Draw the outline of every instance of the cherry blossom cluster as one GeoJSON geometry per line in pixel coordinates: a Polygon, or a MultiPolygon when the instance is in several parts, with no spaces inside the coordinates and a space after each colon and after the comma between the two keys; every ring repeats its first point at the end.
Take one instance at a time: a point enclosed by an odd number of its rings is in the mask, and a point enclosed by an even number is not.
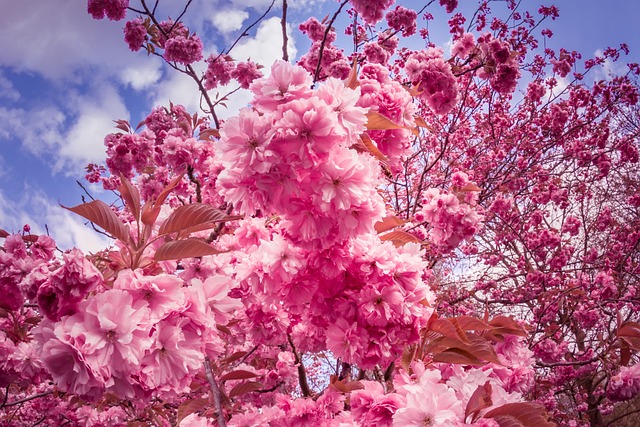
{"type": "Polygon", "coordinates": [[[457,102],[458,90],[455,76],[453,75],[450,64],[444,60],[442,50],[438,48],[427,48],[429,49],[413,53],[408,56],[405,65],[405,70],[408,77],[419,93],[419,97],[425,100],[430,109],[436,114],[446,114],[450,112],[457,102]]]}
{"type": "Polygon", "coordinates": [[[214,276],[204,281],[194,280],[188,283],[173,275],[162,274],[154,276],[145,275],[140,271],[123,270],[119,272],[111,288],[102,287],[97,293],[81,301],[73,313],[63,316],[58,321],[46,320],[40,323],[34,332],[40,358],[59,388],[87,399],[99,400],[107,391],[123,398],[146,398],[152,393],[174,395],[188,391],[195,375],[201,370],[204,354],[218,354],[224,348],[216,333],[215,322],[228,320],[223,307],[234,309],[238,304],[224,304],[230,283],[214,276]],[[215,316],[212,308],[213,302],[219,303],[215,316]]]}
{"type": "Polygon", "coordinates": [[[204,78],[204,83],[207,90],[213,89],[227,84],[233,79],[237,80],[242,88],[247,89],[253,81],[263,76],[260,70],[262,67],[252,61],[241,62],[235,63],[231,56],[221,54],[216,56],[212,55],[207,59],[207,69],[204,78]]]}
{"type": "Polygon", "coordinates": [[[640,364],[636,364],[631,366],[622,366],[619,373],[611,378],[607,388],[607,396],[614,401],[624,401],[629,400],[637,396],[640,392],[640,364]]]}
{"type": "Polygon", "coordinates": [[[236,277],[240,282],[248,317],[252,323],[251,332],[255,341],[281,339],[288,329],[300,351],[318,352],[328,349],[338,358],[365,368],[371,368],[378,364],[387,364],[396,359],[403,349],[397,342],[415,342],[432,311],[433,296],[421,278],[425,267],[417,244],[396,248],[389,242],[383,243],[374,237],[361,237],[348,244],[317,252],[293,247],[279,234],[274,234],[269,238],[260,240],[255,250],[244,256],[238,264],[236,277]],[[333,261],[333,268],[328,270],[322,261],[330,257],[333,261]]]}
{"type": "Polygon", "coordinates": [[[411,129],[415,127],[415,120],[416,108],[408,91],[401,84],[391,79],[388,68],[375,64],[367,64],[361,68],[359,78],[361,96],[357,103],[357,105],[379,113],[386,118],[392,121],[396,125],[393,129],[372,130],[367,133],[375,143],[378,149],[388,158],[392,171],[398,172],[403,158],[410,153],[413,136],[411,129]]]}
{"type": "Polygon", "coordinates": [[[393,5],[394,0],[376,0],[372,1],[362,0],[350,0],[350,2],[355,11],[360,15],[365,22],[370,25],[374,25],[384,18],[384,13],[389,7],[393,5]]]}
{"type": "Polygon", "coordinates": [[[300,24],[299,29],[310,38],[312,44],[308,52],[303,55],[298,61],[298,65],[306,70],[314,76],[320,70],[320,74],[316,78],[323,79],[330,77],[340,79],[344,79],[348,76],[351,69],[343,50],[333,44],[336,39],[336,30],[331,28],[327,31],[326,25],[322,24],[316,18],[312,17],[300,24]]]}
{"type": "Polygon", "coordinates": [[[129,4],[129,0],[88,0],[88,11],[94,19],[102,19],[106,16],[108,19],[117,21],[125,18],[127,8],[129,4]]]}
{"type": "Polygon", "coordinates": [[[452,185],[454,192],[432,188],[427,190],[424,194],[421,202],[422,206],[415,216],[416,222],[426,222],[429,226],[428,238],[431,242],[445,250],[453,249],[459,245],[463,240],[470,239],[478,230],[483,217],[476,208],[477,191],[465,191],[465,187],[470,184],[468,176],[462,172],[457,172],[452,178],[452,185]],[[462,190],[461,194],[456,194],[456,190],[462,190]]]}
{"type": "MultiPolygon", "coordinates": [[[[186,26],[188,3],[178,21],[158,19],[144,1],[130,9],[141,15],[124,24],[124,40],[131,50],[162,56],[169,66],[192,77],[205,102],[207,118],[201,118],[176,105],[155,108],[136,131],[125,121],[116,121],[119,132],[106,136],[107,166],[89,165],[86,178],[120,194],[124,208],[91,202],[71,209],[118,239],[110,249],[88,257],[75,248],[54,256],[55,242],[50,237],[5,233],[0,255],[0,394],[0,413],[16,425],[36,425],[45,419],[53,424],[105,425],[132,422],[187,426],[359,426],[468,425],[490,427],[505,424],[551,425],[540,405],[524,402],[528,397],[544,405],[563,426],[604,425],[607,415],[638,394],[638,244],[640,237],[637,129],[631,120],[639,95],[632,77],[640,68],[632,65],[628,74],[593,83],[591,71],[629,50],[609,48],[582,67],[578,53],[565,49],[538,51],[538,36],[554,36],[539,24],[558,15],[556,7],[541,7],[537,14],[518,10],[518,2],[508,1],[509,21],[491,15],[491,2],[482,2],[469,22],[462,12],[450,16],[451,58],[429,41],[430,2],[418,13],[388,0],[352,1],[345,43],[338,40],[338,12],[330,21],[306,20],[298,28],[312,40],[296,66],[278,60],[264,76],[258,63],[234,61],[231,49],[209,56],[200,74],[191,65],[204,59],[204,42],[186,26]],[[234,82],[253,94],[249,105],[222,122],[208,92],[234,82]],[[409,50],[406,38],[418,32],[426,43],[423,50],[409,50]],[[516,87],[524,94],[521,103],[511,101],[516,87]],[[572,71],[575,81],[560,84],[572,71]],[[504,316],[517,315],[527,326],[504,316]],[[338,46],[354,46],[348,54],[338,46]]],[[[124,20],[130,2],[121,0],[88,0],[88,12],[96,19],[124,20]]],[[[455,13],[458,0],[439,0],[447,13],[455,13]]]]}
{"type": "Polygon", "coordinates": [[[403,37],[407,37],[416,33],[417,27],[416,19],[418,14],[414,10],[406,8],[402,6],[396,6],[395,10],[390,10],[386,15],[386,19],[389,27],[397,31],[401,31],[403,37]]]}
{"type": "Polygon", "coordinates": [[[477,38],[477,48],[479,49],[482,66],[478,74],[481,78],[489,79],[491,85],[494,90],[501,94],[509,94],[513,92],[520,76],[519,66],[515,52],[511,51],[510,46],[504,41],[494,38],[491,34],[487,33],[477,38]]]}
{"type": "Polygon", "coordinates": [[[282,62],[276,62],[272,67],[270,77],[257,80],[250,87],[254,95],[253,108],[241,110],[239,115],[228,120],[221,128],[221,162],[224,168],[218,177],[221,195],[241,212],[251,214],[260,211],[266,214],[279,213],[287,219],[291,240],[322,248],[372,230],[373,223],[381,218],[384,212],[382,200],[375,189],[379,181],[379,170],[373,158],[350,148],[358,142],[358,137],[364,130],[366,109],[357,106],[360,91],[346,88],[341,81],[330,79],[316,90],[311,89],[311,77],[304,69],[282,62]]]}

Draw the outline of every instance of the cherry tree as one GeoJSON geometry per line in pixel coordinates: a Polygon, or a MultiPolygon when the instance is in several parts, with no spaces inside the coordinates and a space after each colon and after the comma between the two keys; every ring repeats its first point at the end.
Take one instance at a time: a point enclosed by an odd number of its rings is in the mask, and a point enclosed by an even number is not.
{"type": "Polygon", "coordinates": [[[3,420],[13,425],[33,425],[43,421],[75,425],[286,426],[320,425],[439,426],[512,426],[599,425],[621,421],[635,410],[617,403],[632,400],[640,390],[638,296],[637,102],[636,65],[623,75],[595,81],[592,74],[607,60],[616,60],[627,50],[624,44],[582,64],[576,51],[539,49],[540,39],[552,37],[543,22],[559,16],[553,5],[529,13],[508,2],[508,17],[499,18],[484,1],[470,18],[457,11],[457,1],[429,2],[419,11],[388,1],[343,1],[323,21],[310,17],[298,29],[311,40],[309,50],[292,64],[287,49],[287,2],[274,3],[225,50],[205,58],[203,41],[185,23],[192,1],[173,12],[176,19],[161,18],[156,1],[88,0],[88,12],[96,19],[124,20],[124,40],[131,49],[162,58],[168,67],[191,78],[202,101],[202,111],[188,111],[181,105],[158,106],[136,127],[119,119],[116,132],[105,136],[106,165],[88,164],[86,179],[119,195],[113,205],[97,200],[67,208],[113,239],[113,246],[92,255],[73,249],[59,252],[50,236],[2,232],[0,368],[3,420]],[[271,12],[282,17],[282,59],[268,65],[233,56],[237,42],[271,12]],[[453,42],[449,53],[433,44],[426,26],[434,8],[444,8],[453,42]],[[220,113],[229,99],[245,93],[249,103],[223,120],[220,113]]]}

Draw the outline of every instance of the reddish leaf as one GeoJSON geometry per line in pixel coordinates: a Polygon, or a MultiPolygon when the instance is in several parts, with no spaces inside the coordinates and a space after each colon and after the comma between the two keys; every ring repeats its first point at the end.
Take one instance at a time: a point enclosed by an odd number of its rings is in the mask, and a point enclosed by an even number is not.
{"type": "Polygon", "coordinates": [[[241,395],[246,393],[261,390],[263,387],[263,383],[258,382],[247,381],[249,382],[244,382],[237,385],[233,387],[229,393],[230,398],[241,395]]]}
{"type": "Polygon", "coordinates": [[[381,233],[392,229],[399,226],[403,225],[407,223],[407,221],[398,218],[394,215],[385,217],[382,221],[377,222],[374,226],[377,233],[381,233]]]}
{"type": "Polygon", "coordinates": [[[412,346],[406,346],[403,351],[403,353],[401,357],[401,365],[403,369],[407,372],[409,372],[411,364],[415,358],[415,354],[417,349],[415,345],[410,345],[412,346]]]}
{"type": "Polygon", "coordinates": [[[344,83],[346,87],[351,88],[349,89],[354,89],[359,86],[359,82],[357,78],[357,60],[354,59],[351,71],[344,83]]]}
{"type": "Polygon", "coordinates": [[[380,236],[381,241],[390,241],[397,247],[403,246],[408,243],[416,243],[420,244],[422,241],[413,235],[404,231],[396,230],[385,234],[380,236]]]}
{"type": "Polygon", "coordinates": [[[194,204],[184,205],[177,208],[164,222],[160,227],[158,234],[165,235],[174,232],[178,232],[183,235],[193,232],[209,229],[214,227],[216,222],[234,220],[242,217],[236,216],[229,216],[224,212],[205,204],[195,203],[194,204]]]}
{"type": "Polygon", "coordinates": [[[128,229],[106,203],[99,200],[94,200],[94,201],[76,206],[71,208],[61,205],[62,207],[83,217],[98,226],[104,229],[107,233],[121,241],[126,243],[129,239],[128,229]]]}
{"type": "Polygon", "coordinates": [[[177,414],[177,424],[179,425],[181,421],[189,415],[202,409],[208,406],[209,402],[208,398],[195,398],[197,399],[188,400],[184,402],[178,407],[177,414]]]}
{"type": "Polygon", "coordinates": [[[227,357],[221,360],[220,359],[220,364],[229,364],[240,359],[246,355],[248,353],[245,351],[238,351],[227,357]]]}
{"type": "Polygon", "coordinates": [[[427,128],[428,128],[428,126],[425,121],[421,116],[417,115],[414,118],[415,122],[418,127],[427,128]]]}
{"type": "Polygon", "coordinates": [[[202,240],[192,238],[166,242],[156,252],[154,256],[154,261],[162,261],[182,259],[218,254],[223,252],[216,249],[202,240]]]}
{"type": "Polygon", "coordinates": [[[622,343],[620,347],[620,362],[621,366],[628,366],[631,360],[631,357],[633,353],[630,348],[626,343],[627,342],[622,341],[622,343]]]}
{"type": "Polygon", "coordinates": [[[630,322],[623,322],[618,331],[617,335],[620,339],[625,341],[630,348],[637,351],[640,351],[640,323],[628,321],[630,322]]]}
{"type": "Polygon", "coordinates": [[[334,389],[343,393],[349,393],[353,391],[358,390],[364,389],[364,385],[359,381],[350,381],[346,379],[339,380],[337,375],[331,375],[330,380],[330,387],[334,388],[334,389]]]}
{"type": "Polygon", "coordinates": [[[449,363],[467,365],[481,366],[486,364],[486,362],[480,359],[469,352],[460,348],[449,348],[449,349],[433,354],[432,360],[435,362],[449,363]]]}
{"type": "Polygon", "coordinates": [[[244,370],[236,370],[228,373],[224,375],[220,378],[220,381],[237,380],[253,378],[260,376],[252,372],[244,370]]]}
{"type": "Polygon", "coordinates": [[[490,382],[487,380],[483,386],[478,386],[477,388],[471,396],[466,406],[464,420],[466,421],[470,414],[472,416],[471,421],[473,424],[479,417],[479,412],[493,405],[492,398],[491,400],[492,388],[490,382]]]}
{"type": "Polygon", "coordinates": [[[218,139],[220,138],[220,134],[218,130],[213,128],[209,128],[205,130],[204,130],[199,133],[199,139],[205,141],[214,139],[218,139]]]}
{"type": "Polygon", "coordinates": [[[406,126],[399,125],[395,123],[383,115],[375,111],[369,111],[367,114],[368,121],[366,125],[367,130],[379,130],[402,129],[411,129],[406,126]]]}
{"type": "Polygon", "coordinates": [[[494,418],[501,427],[508,427],[518,425],[525,427],[555,427],[558,425],[548,420],[548,415],[541,404],[527,402],[509,403],[493,409],[484,415],[485,418],[494,418]],[[512,424],[513,420],[517,420],[520,424],[512,424]]]}
{"type": "Polygon", "coordinates": [[[434,339],[427,345],[426,350],[432,353],[435,361],[437,355],[439,361],[451,363],[482,365],[488,362],[501,364],[492,345],[484,338],[470,334],[466,336],[469,342],[468,344],[459,339],[447,337],[442,337],[434,339]]]}
{"type": "Polygon", "coordinates": [[[634,322],[624,322],[619,329],[617,335],[620,340],[620,362],[622,366],[626,366],[630,363],[633,352],[640,350],[640,323],[634,322]]]}
{"type": "Polygon", "coordinates": [[[499,338],[503,335],[508,335],[527,336],[527,333],[524,328],[513,319],[505,316],[498,316],[488,322],[493,329],[489,331],[486,335],[495,339],[499,338]]]}
{"type": "Polygon", "coordinates": [[[119,190],[124,200],[125,204],[132,214],[138,222],[140,218],[140,195],[138,189],[134,186],[120,173],[120,177],[121,183],[119,190]]]}
{"type": "Polygon", "coordinates": [[[131,131],[131,127],[127,120],[115,120],[114,121],[116,124],[116,128],[124,131],[125,132],[130,133],[131,131]]]}
{"type": "Polygon", "coordinates": [[[464,192],[478,192],[483,190],[475,184],[473,183],[469,183],[459,189],[459,191],[464,192]]]}
{"type": "Polygon", "coordinates": [[[524,427],[524,425],[516,418],[512,416],[502,415],[500,415],[492,418],[495,420],[499,427],[524,427]]]}
{"type": "Polygon", "coordinates": [[[374,156],[381,164],[385,169],[385,170],[389,170],[390,164],[388,158],[380,151],[367,134],[363,134],[360,136],[360,140],[365,151],[374,156]]]}
{"type": "Polygon", "coordinates": [[[431,331],[436,332],[446,337],[459,340],[466,344],[470,344],[469,338],[468,338],[466,333],[457,324],[453,322],[453,319],[436,319],[429,323],[428,329],[431,331]]]}
{"type": "Polygon", "coordinates": [[[162,191],[154,202],[145,204],[143,210],[141,219],[144,224],[148,225],[152,225],[156,220],[160,212],[162,205],[170,193],[173,189],[182,179],[185,173],[183,173],[173,179],[162,191]]]}
{"type": "Polygon", "coordinates": [[[455,318],[461,329],[465,330],[481,331],[488,330],[492,329],[492,326],[479,319],[473,317],[467,316],[459,316],[455,318]]]}
{"type": "Polygon", "coordinates": [[[0,238],[5,238],[9,236],[10,235],[6,230],[0,229],[0,238]]]}

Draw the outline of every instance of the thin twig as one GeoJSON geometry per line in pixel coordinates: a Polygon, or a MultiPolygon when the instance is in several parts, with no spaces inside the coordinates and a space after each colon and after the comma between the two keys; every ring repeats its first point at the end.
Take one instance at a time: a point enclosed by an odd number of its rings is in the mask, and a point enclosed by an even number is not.
{"type": "Polygon", "coordinates": [[[270,11],[275,3],[275,0],[272,0],[271,4],[263,14],[262,16],[261,16],[244,30],[227,51],[226,54],[229,54],[231,51],[240,40],[244,37],[248,35],[248,31],[253,27],[259,23],[270,11]]]}
{"type": "Polygon", "coordinates": [[[314,76],[314,83],[318,81],[320,75],[322,58],[325,46],[328,36],[333,24],[342,10],[344,6],[348,3],[348,0],[344,0],[341,4],[339,8],[328,23],[325,31],[323,39],[321,43],[319,51],[318,62],[314,76]]]}
{"type": "Polygon", "coordinates": [[[193,166],[189,165],[187,169],[188,176],[190,180],[196,187],[196,200],[198,203],[202,203],[201,185],[200,181],[196,178],[194,174],[194,170],[193,166]]]}
{"type": "Polygon", "coordinates": [[[3,407],[8,407],[17,405],[42,397],[49,395],[53,393],[53,391],[47,391],[49,392],[45,392],[26,397],[22,399],[13,402],[7,403],[4,404],[3,407]]]}
{"type": "Polygon", "coordinates": [[[91,200],[95,200],[94,198],[85,187],[79,180],[76,180],[76,182],[87,195],[91,200]]]}
{"type": "Polygon", "coordinates": [[[209,357],[207,356],[205,359],[204,363],[206,375],[212,394],[213,399],[216,413],[216,417],[218,422],[219,427],[226,427],[226,422],[222,408],[221,398],[221,394],[217,384],[214,378],[209,357]]]}
{"type": "Polygon", "coordinates": [[[288,4],[287,6],[287,0],[283,0],[282,13],[281,23],[283,40],[282,48],[283,54],[282,59],[287,62],[289,59],[287,47],[288,43],[288,38],[286,25],[287,13],[288,4]]]}

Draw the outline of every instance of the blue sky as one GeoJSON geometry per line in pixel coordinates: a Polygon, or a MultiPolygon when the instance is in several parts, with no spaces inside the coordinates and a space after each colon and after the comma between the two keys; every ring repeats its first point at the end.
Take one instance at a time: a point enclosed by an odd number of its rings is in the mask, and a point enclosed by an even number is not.
{"type": "MultiPolygon", "coordinates": [[[[17,232],[28,222],[36,233],[45,232],[45,225],[63,248],[79,246],[86,250],[97,250],[107,243],[78,218],[60,208],[58,204],[75,205],[81,202],[82,190],[74,181],[83,181],[83,168],[89,161],[100,162],[104,159],[103,137],[113,131],[113,119],[126,119],[136,124],[156,105],[167,105],[169,100],[185,105],[192,113],[197,110],[199,96],[190,81],[165,67],[158,58],[148,57],[143,52],[131,53],[123,41],[122,28],[125,22],[96,21],[86,14],[86,1],[48,0],[0,0],[3,24],[0,32],[0,228],[17,232]]],[[[545,24],[555,33],[548,46],[579,50],[585,59],[607,47],[626,42],[632,53],[620,63],[640,62],[640,26],[635,22],[640,15],[640,2],[631,1],[559,0],[554,3],[560,10],[560,19],[545,24]]],[[[260,0],[210,1],[195,0],[186,18],[187,25],[197,30],[209,52],[216,52],[234,41],[240,30],[265,10],[270,1],[260,0]]],[[[238,60],[250,58],[266,66],[281,55],[278,0],[273,12],[239,44],[232,54],[238,60]]],[[[298,58],[309,44],[297,31],[297,25],[311,13],[320,19],[337,9],[337,3],[331,0],[290,0],[289,21],[292,27],[290,57],[298,58]]],[[[447,42],[446,16],[437,2],[430,7],[437,19],[430,27],[435,43],[447,42]]],[[[178,16],[183,1],[165,1],[164,15],[178,16]]],[[[246,102],[247,97],[241,95],[230,102],[228,115],[246,102]]],[[[87,186],[93,194],[107,200],[114,198],[93,186],[87,186]]],[[[464,9],[475,6],[476,0],[459,0],[464,9]]],[[[423,3],[414,1],[402,4],[419,9],[423,3]]],[[[545,2],[522,1],[535,9],[545,2]]]]}

